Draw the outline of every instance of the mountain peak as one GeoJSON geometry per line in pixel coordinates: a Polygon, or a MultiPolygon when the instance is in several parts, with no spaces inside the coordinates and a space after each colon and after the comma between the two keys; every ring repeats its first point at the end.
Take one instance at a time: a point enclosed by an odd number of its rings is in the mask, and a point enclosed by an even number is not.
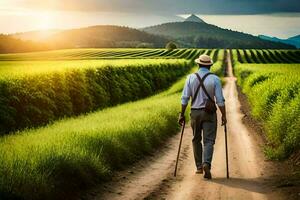
{"type": "Polygon", "coordinates": [[[187,18],[186,17],[185,22],[192,22],[205,23],[203,20],[194,14],[192,14],[187,18]]]}

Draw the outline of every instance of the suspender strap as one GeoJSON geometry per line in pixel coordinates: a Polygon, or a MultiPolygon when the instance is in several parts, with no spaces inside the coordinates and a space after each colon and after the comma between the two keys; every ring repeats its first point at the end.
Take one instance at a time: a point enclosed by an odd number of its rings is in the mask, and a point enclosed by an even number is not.
{"type": "Polygon", "coordinates": [[[213,102],[215,101],[210,97],[210,96],[207,91],[204,85],[204,82],[205,80],[208,76],[214,74],[212,73],[208,73],[204,75],[202,79],[201,78],[199,74],[197,73],[194,74],[197,76],[197,77],[199,81],[199,86],[197,88],[193,98],[192,99],[192,105],[196,99],[197,96],[200,88],[202,87],[203,90],[207,97],[213,102]]]}

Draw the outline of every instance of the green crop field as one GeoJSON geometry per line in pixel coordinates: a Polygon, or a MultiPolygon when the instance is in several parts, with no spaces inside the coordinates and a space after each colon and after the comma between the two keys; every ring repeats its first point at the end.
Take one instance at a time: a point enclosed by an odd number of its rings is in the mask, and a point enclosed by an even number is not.
{"type": "MultiPolygon", "coordinates": [[[[74,191],[92,186],[111,177],[115,171],[138,160],[149,153],[178,131],[177,114],[180,109],[180,95],[186,75],[196,70],[193,59],[204,53],[210,55],[215,63],[211,71],[220,76],[224,76],[227,51],[216,49],[177,49],[173,50],[157,49],[71,49],[45,52],[13,54],[0,54],[0,195],[10,198],[17,197],[24,199],[53,199],[70,194],[74,191]]],[[[265,149],[266,154],[272,159],[283,159],[299,149],[300,134],[300,88],[300,53],[295,50],[246,50],[231,50],[234,64],[234,72],[238,79],[238,83],[249,100],[253,117],[262,122],[268,139],[268,145],[265,149]]]]}
{"type": "Polygon", "coordinates": [[[252,116],[263,123],[269,144],[265,149],[267,156],[274,159],[285,159],[294,152],[300,149],[300,91],[299,87],[300,83],[300,64],[296,64],[300,62],[300,51],[274,50],[233,50],[233,56],[235,64],[235,73],[238,78],[238,82],[241,87],[243,92],[247,95],[252,109],[252,116]]]}
{"type": "Polygon", "coordinates": [[[0,117],[1,122],[0,127],[0,133],[7,133],[22,129],[44,125],[57,119],[89,112],[128,101],[132,101],[152,95],[168,87],[187,72],[193,65],[193,59],[201,53],[211,54],[216,62],[214,69],[218,74],[222,74],[222,61],[224,54],[223,50],[180,49],[171,51],[162,49],[142,49],[138,50],[130,49],[84,49],[80,50],[66,50],[35,53],[13,54],[5,54],[1,55],[0,68],[0,106],[1,110],[0,117]]]}
{"type": "Polygon", "coordinates": [[[44,52],[0,55],[0,118],[1,122],[0,129],[3,136],[0,139],[0,176],[0,189],[5,195],[30,199],[51,199],[75,190],[79,187],[86,188],[111,176],[114,170],[133,162],[150,152],[168,137],[178,131],[176,119],[179,106],[178,102],[185,78],[194,65],[193,61],[201,52],[212,56],[215,64],[212,70],[219,75],[223,74],[224,70],[223,66],[224,50],[184,49],[171,50],[159,49],[81,49],[44,52]],[[138,100],[153,95],[143,100],[138,100]],[[167,106],[161,107],[162,103],[167,106]],[[23,128],[33,128],[28,130],[23,128]]]}

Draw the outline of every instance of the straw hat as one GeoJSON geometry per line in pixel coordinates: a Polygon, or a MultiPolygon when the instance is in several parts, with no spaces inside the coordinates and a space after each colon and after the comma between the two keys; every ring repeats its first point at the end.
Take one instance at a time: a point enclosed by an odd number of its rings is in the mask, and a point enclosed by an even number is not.
{"type": "Polygon", "coordinates": [[[199,58],[198,58],[194,61],[198,64],[205,65],[205,66],[209,66],[213,65],[213,62],[211,58],[210,57],[210,56],[203,54],[204,55],[200,55],[199,58]]]}

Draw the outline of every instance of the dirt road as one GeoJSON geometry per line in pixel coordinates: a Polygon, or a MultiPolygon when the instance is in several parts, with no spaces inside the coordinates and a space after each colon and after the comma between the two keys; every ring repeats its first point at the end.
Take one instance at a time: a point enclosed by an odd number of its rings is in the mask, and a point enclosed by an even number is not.
{"type": "MultiPolygon", "coordinates": [[[[238,99],[236,84],[236,80],[232,73],[231,61],[228,55],[228,75],[224,91],[224,95],[226,100],[228,124],[229,163],[230,179],[226,179],[225,151],[224,138],[224,130],[218,121],[218,130],[212,166],[212,180],[207,180],[203,179],[202,175],[195,174],[195,169],[192,151],[192,142],[191,144],[192,133],[191,128],[187,127],[185,132],[178,174],[176,178],[173,177],[173,173],[178,144],[180,135],[170,139],[164,148],[154,156],[138,163],[129,170],[120,173],[109,183],[102,186],[91,192],[87,199],[165,199],[176,200],[195,199],[199,200],[203,199],[207,200],[224,199],[239,199],[243,200],[254,199],[285,199],[280,194],[276,193],[274,187],[269,184],[269,179],[274,171],[274,166],[270,163],[265,161],[261,147],[262,142],[259,136],[248,129],[242,122],[243,115],[240,110],[240,103],[238,99]]],[[[220,112],[218,118],[220,122],[220,112]]]]}

